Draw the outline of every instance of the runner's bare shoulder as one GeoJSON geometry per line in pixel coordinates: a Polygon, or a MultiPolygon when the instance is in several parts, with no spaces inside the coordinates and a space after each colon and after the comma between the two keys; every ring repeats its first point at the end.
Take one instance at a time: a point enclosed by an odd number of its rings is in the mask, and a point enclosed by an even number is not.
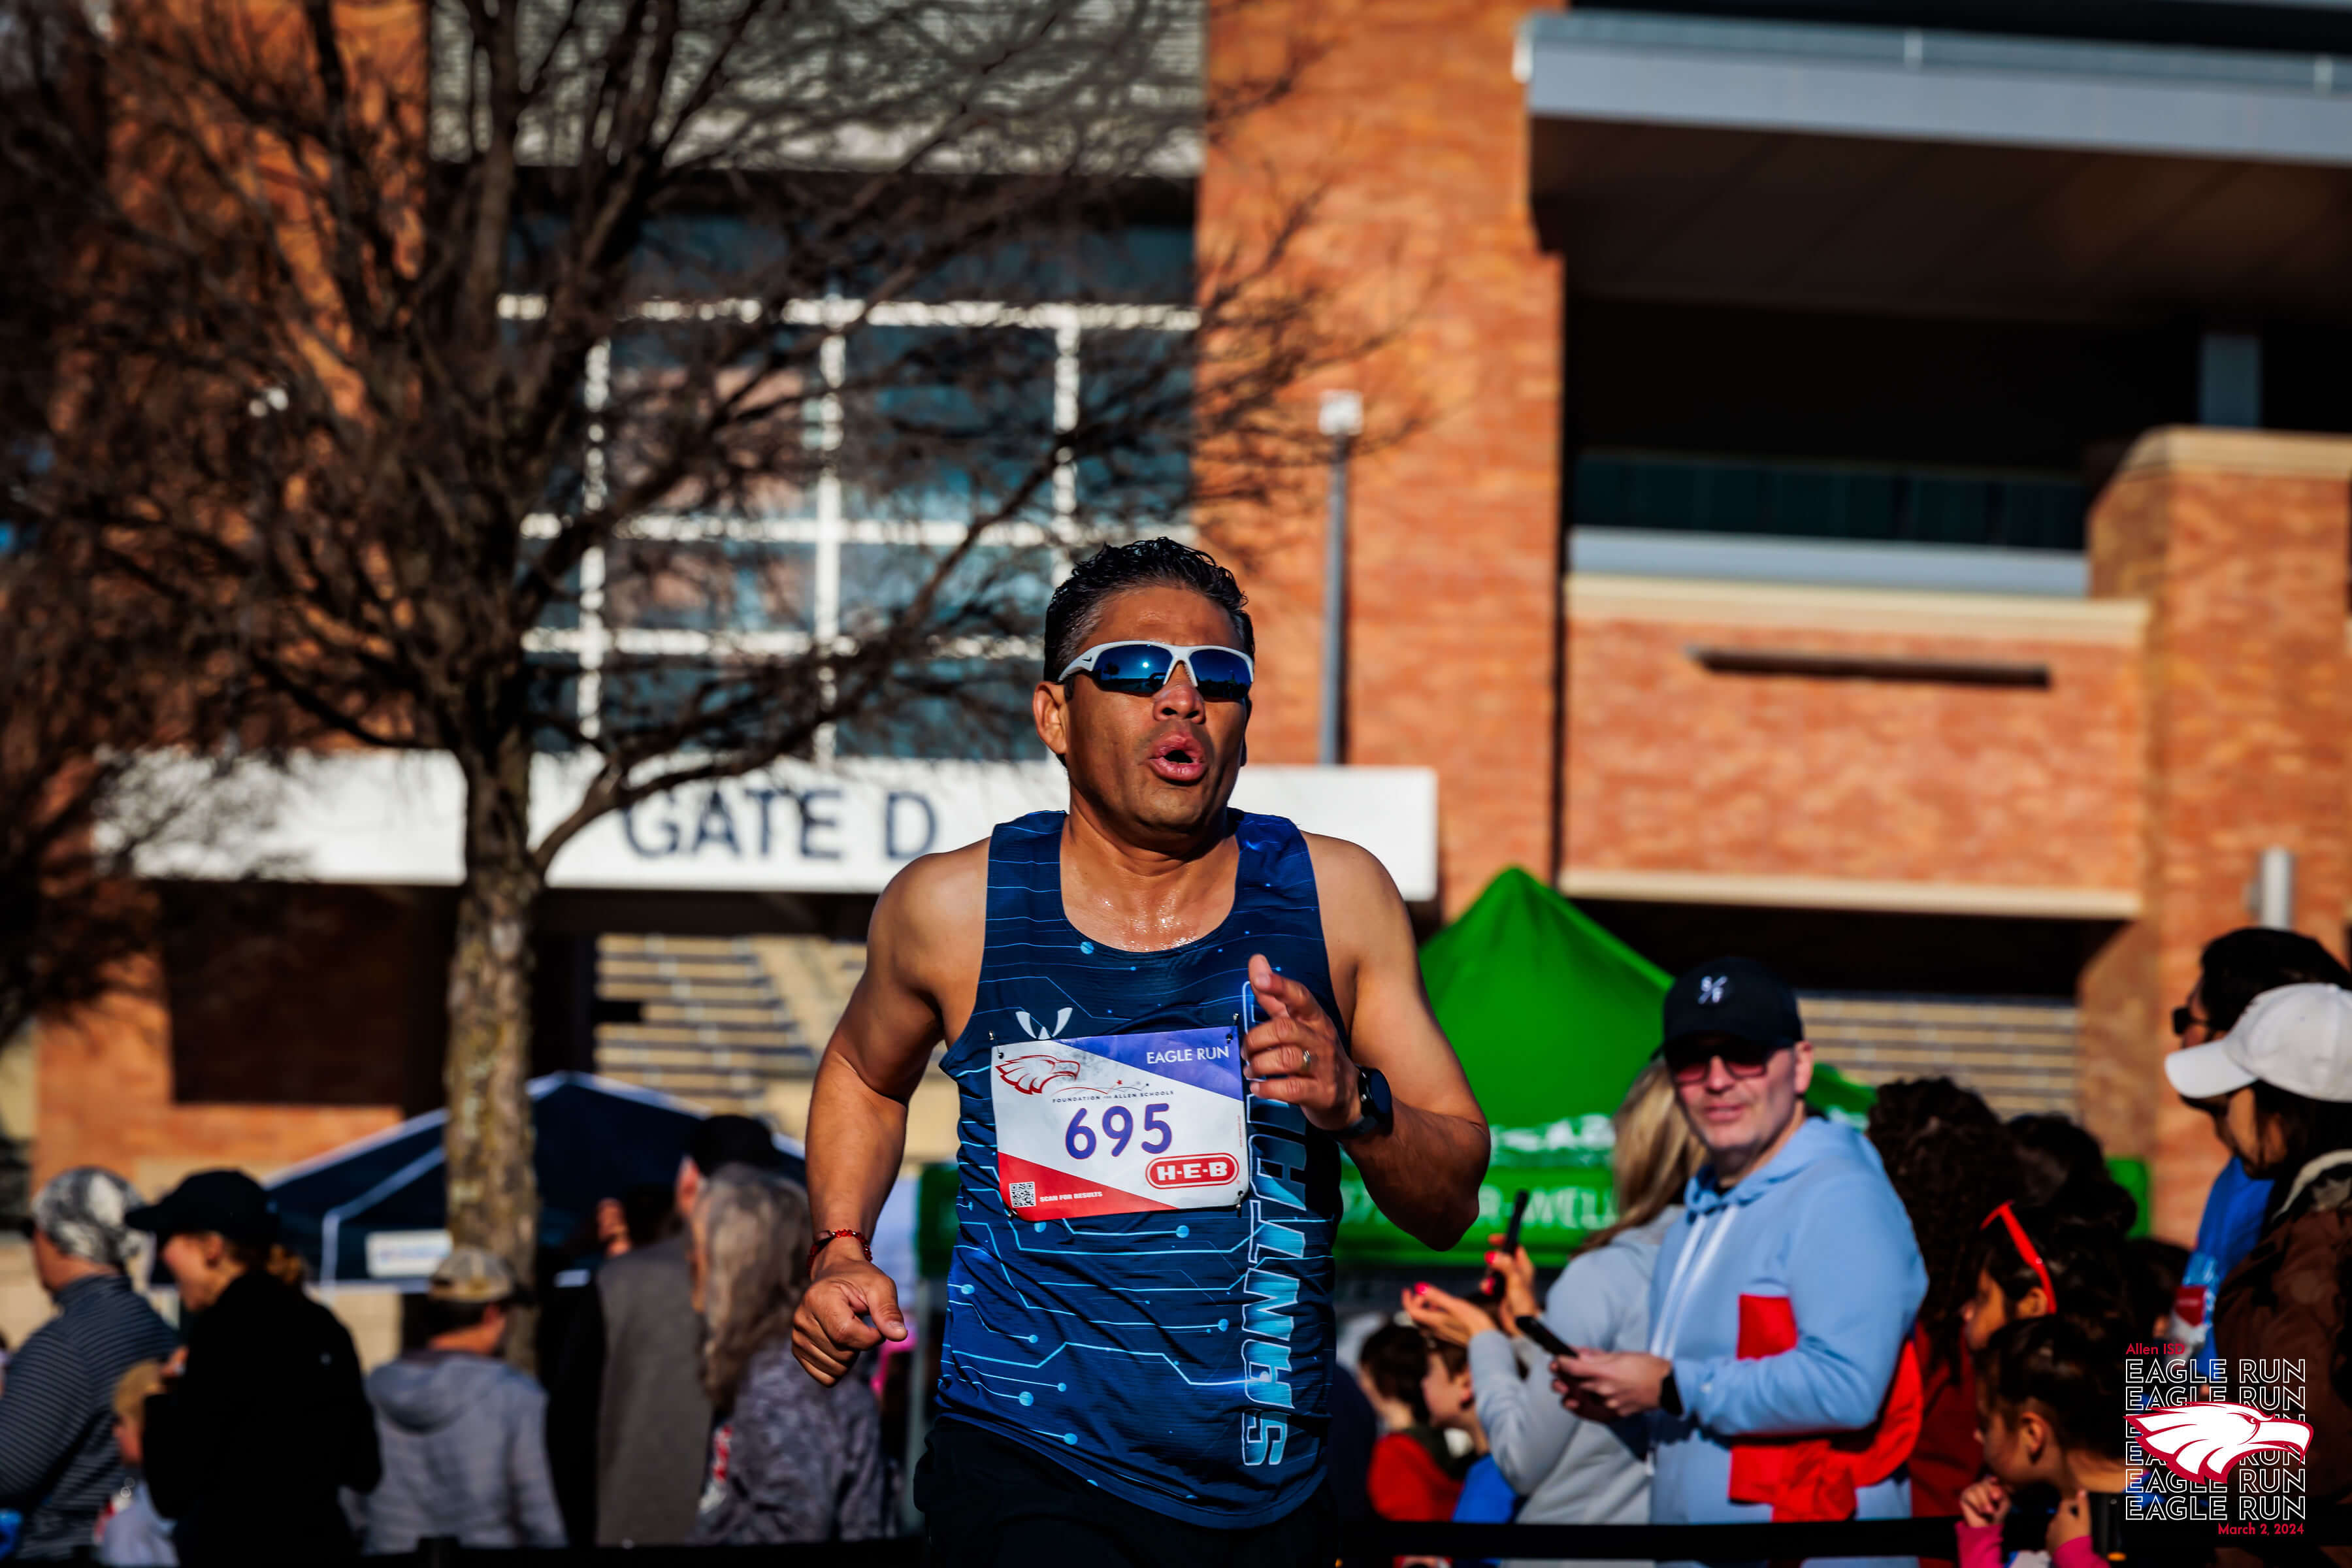
{"type": "Polygon", "coordinates": [[[1383,918],[1402,908],[1402,900],[1384,865],[1370,851],[1349,840],[1302,831],[1315,874],[1318,901],[1324,912],[1328,931],[1337,915],[1358,910],[1383,918]]]}
{"type": "Polygon", "coordinates": [[[1302,832],[1309,852],[1335,999],[1351,1028],[1356,1022],[1356,1006],[1363,964],[1411,966],[1413,949],[1410,916],[1387,868],[1370,851],[1349,840],[1302,832]]]}
{"type": "Polygon", "coordinates": [[[983,839],[959,848],[926,855],[912,860],[891,879],[877,902],[869,933],[869,965],[886,962],[900,982],[927,995],[975,986],[984,944],[990,841],[983,839]]]}

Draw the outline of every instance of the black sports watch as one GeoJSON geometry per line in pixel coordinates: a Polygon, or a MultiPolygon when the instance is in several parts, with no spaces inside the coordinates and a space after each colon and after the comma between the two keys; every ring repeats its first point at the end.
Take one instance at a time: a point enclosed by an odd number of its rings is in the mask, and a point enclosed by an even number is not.
{"type": "Polygon", "coordinates": [[[1392,1129],[1394,1121],[1393,1099],[1384,1076],[1377,1069],[1359,1066],[1359,1114],[1356,1120],[1334,1135],[1342,1142],[1349,1142],[1364,1136],[1387,1133],[1392,1129]]]}

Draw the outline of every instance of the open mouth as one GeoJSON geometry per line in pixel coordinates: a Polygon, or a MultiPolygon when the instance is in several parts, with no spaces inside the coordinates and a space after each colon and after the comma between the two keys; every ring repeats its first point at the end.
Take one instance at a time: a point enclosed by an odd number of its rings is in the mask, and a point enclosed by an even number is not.
{"type": "Polygon", "coordinates": [[[1159,777],[1171,783],[1188,784],[1196,782],[1204,775],[1207,768],[1205,747],[1190,733],[1180,731],[1160,738],[1147,755],[1147,766],[1159,777]]]}

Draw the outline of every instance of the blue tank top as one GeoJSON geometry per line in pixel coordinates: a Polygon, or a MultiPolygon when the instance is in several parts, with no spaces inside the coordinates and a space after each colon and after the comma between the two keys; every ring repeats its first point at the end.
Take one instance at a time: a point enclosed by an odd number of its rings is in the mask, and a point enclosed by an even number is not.
{"type": "MultiPolygon", "coordinates": [[[[995,1059],[999,1046],[1161,1037],[1175,1031],[1242,1031],[1257,1020],[1245,971],[1255,952],[1307,988],[1337,1019],[1312,868],[1304,837],[1286,819],[1229,812],[1240,853],[1233,912],[1209,935],[1165,952],[1127,952],[1085,939],[1064,916],[1058,858],[1066,814],[1043,811],[999,826],[992,837],[984,953],[974,1013],[942,1063],[961,1087],[959,1235],[949,1278],[940,1412],[1017,1440],[1129,1501],[1193,1522],[1235,1529],[1273,1521],[1305,1501],[1321,1481],[1332,1343],[1331,1247],[1340,1207],[1338,1146],[1288,1104],[1244,1099],[1248,1192],[1224,1206],[1035,1219],[1014,1214],[1000,1186],[995,1059]]],[[[1096,1152],[1093,1128],[1072,1129],[1072,1152],[1096,1152]]]]}

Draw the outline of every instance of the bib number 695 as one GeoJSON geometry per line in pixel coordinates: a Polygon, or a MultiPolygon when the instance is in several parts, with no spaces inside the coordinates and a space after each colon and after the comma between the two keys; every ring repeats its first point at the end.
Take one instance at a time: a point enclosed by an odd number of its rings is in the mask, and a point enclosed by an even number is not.
{"type": "MultiPolygon", "coordinates": [[[[1164,1118],[1171,1106],[1165,1102],[1147,1104],[1143,1109],[1141,1152],[1154,1155],[1166,1152],[1173,1142],[1172,1129],[1164,1118]]],[[[1136,1135],[1135,1117],[1125,1105],[1114,1105],[1104,1110],[1100,1120],[1100,1133],[1112,1141],[1112,1156],[1122,1156],[1136,1135]]],[[[1097,1128],[1087,1125],[1087,1109],[1081,1107],[1066,1128],[1065,1150],[1074,1160],[1087,1160],[1097,1148],[1097,1128]]]]}

